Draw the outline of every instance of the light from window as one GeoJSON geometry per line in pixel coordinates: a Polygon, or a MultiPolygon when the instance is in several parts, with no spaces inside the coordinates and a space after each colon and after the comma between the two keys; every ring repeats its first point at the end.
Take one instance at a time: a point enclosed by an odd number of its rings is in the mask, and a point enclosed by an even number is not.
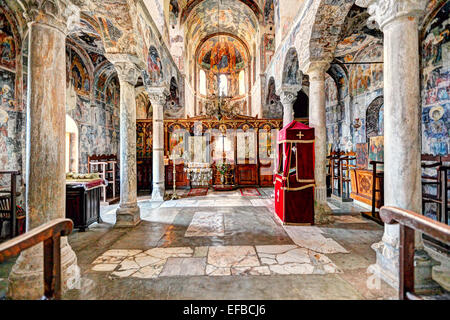
{"type": "Polygon", "coordinates": [[[206,95],[206,74],[204,70],[200,70],[200,94],[205,95],[206,95]]]}
{"type": "Polygon", "coordinates": [[[245,93],[245,77],[244,70],[241,70],[239,74],[239,95],[244,95],[245,93]]]}
{"type": "Polygon", "coordinates": [[[219,77],[219,96],[226,96],[228,91],[228,81],[226,75],[222,74],[219,77]]]}

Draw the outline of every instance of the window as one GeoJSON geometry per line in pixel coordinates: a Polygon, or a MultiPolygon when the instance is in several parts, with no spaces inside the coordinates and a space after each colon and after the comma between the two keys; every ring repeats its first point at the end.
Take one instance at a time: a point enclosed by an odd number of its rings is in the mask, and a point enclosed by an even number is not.
{"type": "Polygon", "coordinates": [[[222,74],[219,77],[219,96],[226,96],[228,93],[228,81],[226,75],[222,74]]]}
{"type": "Polygon", "coordinates": [[[78,172],[78,129],[76,124],[74,120],[70,116],[66,115],[66,137],[65,142],[66,140],[65,151],[65,166],[66,172],[78,172]]]}
{"type": "Polygon", "coordinates": [[[239,74],[239,95],[244,95],[245,93],[245,75],[244,70],[241,70],[239,74]]]}
{"type": "Polygon", "coordinates": [[[207,94],[206,85],[206,74],[204,70],[200,70],[200,94],[205,95],[207,94]]]}

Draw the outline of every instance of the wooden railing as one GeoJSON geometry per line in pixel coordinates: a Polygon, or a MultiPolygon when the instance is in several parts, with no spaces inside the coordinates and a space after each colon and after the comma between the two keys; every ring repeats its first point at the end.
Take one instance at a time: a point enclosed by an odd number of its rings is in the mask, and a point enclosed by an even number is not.
{"type": "Polygon", "coordinates": [[[61,297],[61,269],[60,240],[61,236],[66,236],[70,234],[73,228],[73,223],[71,219],[60,219],[53,220],[6,242],[0,244],[0,263],[7,259],[18,255],[24,250],[34,246],[44,241],[44,295],[42,299],[48,300],[53,299],[59,300],[61,297]]]}
{"type": "Polygon", "coordinates": [[[399,300],[416,300],[421,298],[414,293],[414,260],[415,230],[428,235],[444,243],[450,243],[450,226],[436,221],[411,211],[392,207],[382,207],[380,211],[380,216],[384,223],[389,224],[400,223],[400,241],[399,264],[399,300]]]}

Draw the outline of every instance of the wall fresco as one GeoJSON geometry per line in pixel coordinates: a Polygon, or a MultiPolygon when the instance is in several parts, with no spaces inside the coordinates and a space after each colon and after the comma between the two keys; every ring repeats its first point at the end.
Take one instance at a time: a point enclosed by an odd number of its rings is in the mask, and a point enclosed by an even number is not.
{"type": "Polygon", "coordinates": [[[0,65],[7,68],[11,70],[15,70],[16,64],[16,50],[14,36],[11,26],[6,17],[3,13],[0,13],[0,65]]]}
{"type": "Polygon", "coordinates": [[[449,20],[450,2],[447,2],[435,15],[424,29],[424,34],[421,47],[422,87],[422,154],[445,155],[449,154],[450,142],[449,134],[450,130],[450,123],[449,119],[450,107],[450,54],[450,24],[449,20]]]}

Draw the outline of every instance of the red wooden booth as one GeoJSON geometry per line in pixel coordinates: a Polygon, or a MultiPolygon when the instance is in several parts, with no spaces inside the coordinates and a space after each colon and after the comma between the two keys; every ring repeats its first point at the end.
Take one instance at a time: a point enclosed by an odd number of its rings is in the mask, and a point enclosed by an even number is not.
{"type": "Polygon", "coordinates": [[[314,129],[296,121],[293,121],[279,131],[278,138],[278,151],[277,172],[274,177],[275,191],[275,212],[284,224],[314,224],[314,188],[315,184],[314,175],[314,140],[315,138],[314,129]]]}

